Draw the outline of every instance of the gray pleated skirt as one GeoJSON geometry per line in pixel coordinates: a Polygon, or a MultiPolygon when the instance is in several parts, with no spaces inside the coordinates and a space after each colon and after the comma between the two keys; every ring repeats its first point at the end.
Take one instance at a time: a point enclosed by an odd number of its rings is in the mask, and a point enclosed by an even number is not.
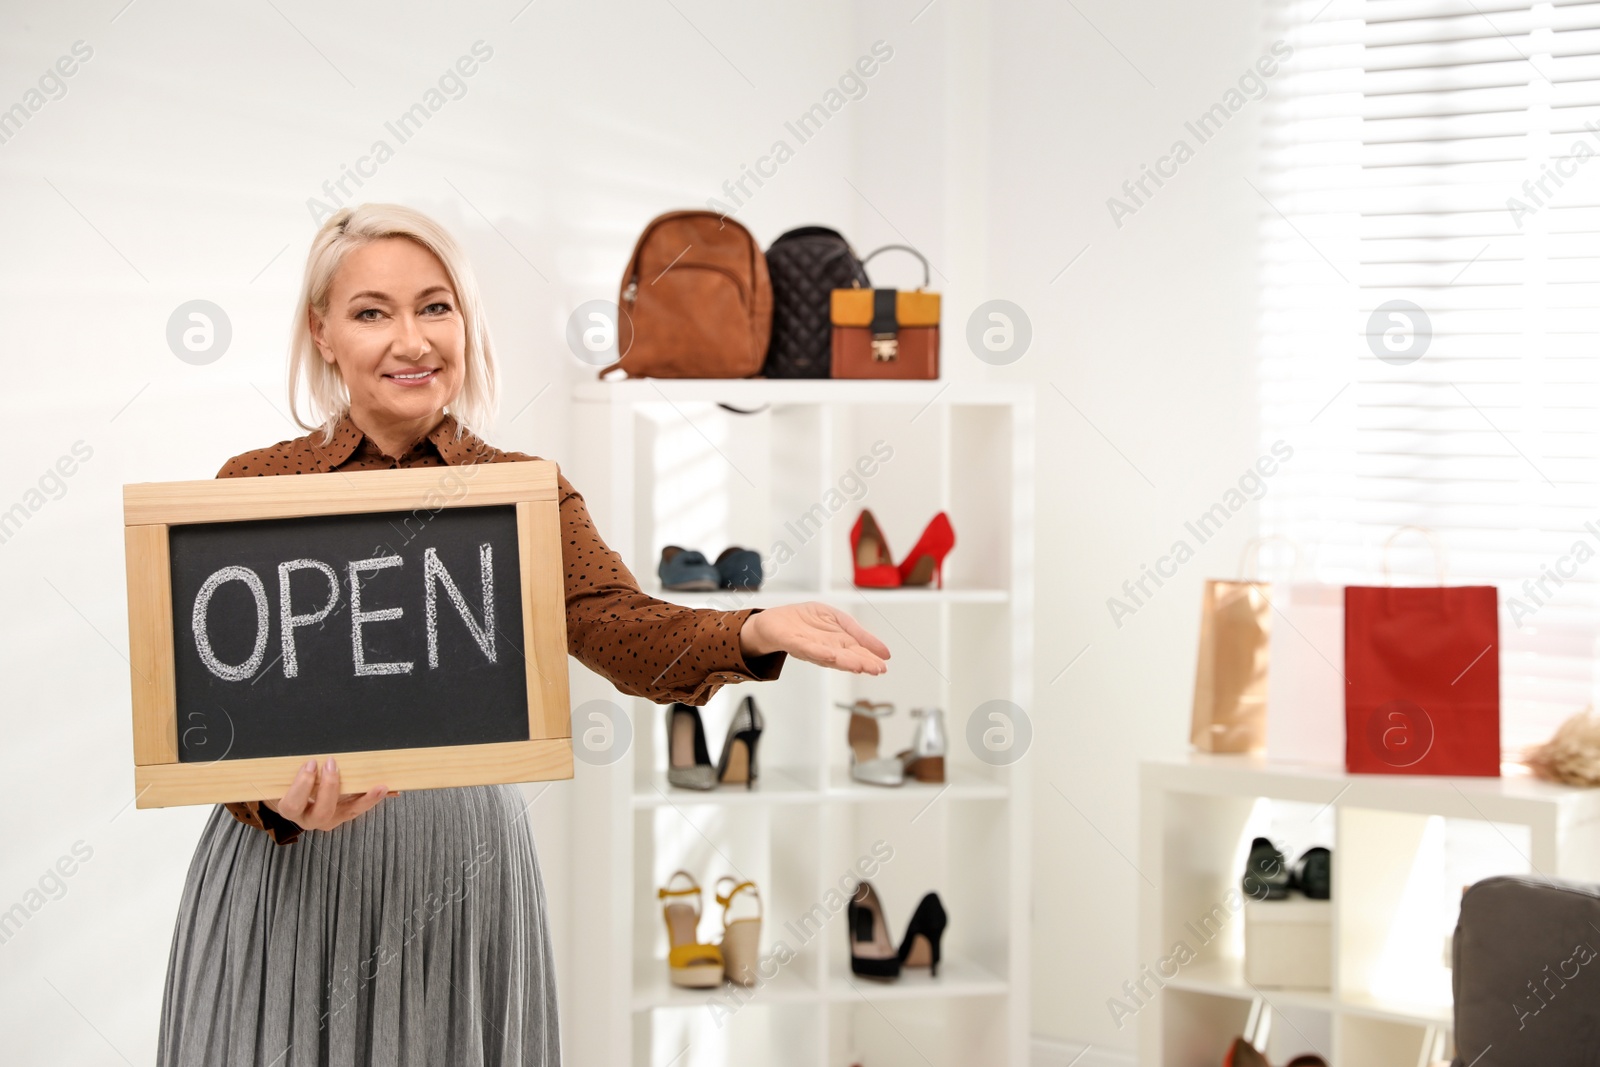
{"type": "Polygon", "coordinates": [[[158,1067],[424,1067],[557,1067],[560,1061],[553,965],[542,883],[520,791],[510,785],[406,792],[331,832],[310,832],[284,847],[217,807],[206,826],[190,867],[174,933],[158,1043],[158,1067]]]}

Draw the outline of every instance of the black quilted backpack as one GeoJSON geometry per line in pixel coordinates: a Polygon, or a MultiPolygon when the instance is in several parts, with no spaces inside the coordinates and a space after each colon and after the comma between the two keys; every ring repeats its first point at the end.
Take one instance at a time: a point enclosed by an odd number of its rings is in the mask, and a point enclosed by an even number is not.
{"type": "Polygon", "coordinates": [[[766,251],[774,302],[771,339],[762,373],[769,378],[829,378],[831,365],[830,293],[835,288],[850,288],[853,283],[871,287],[862,264],[840,233],[822,226],[806,226],[782,234],[766,251]]]}

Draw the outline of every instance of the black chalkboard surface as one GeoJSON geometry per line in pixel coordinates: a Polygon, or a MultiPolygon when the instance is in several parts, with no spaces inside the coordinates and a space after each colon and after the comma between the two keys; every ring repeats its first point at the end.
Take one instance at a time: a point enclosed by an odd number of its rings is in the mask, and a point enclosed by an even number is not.
{"type": "Polygon", "coordinates": [[[190,763],[289,755],[527,741],[530,734],[516,507],[505,506],[440,508],[420,523],[415,512],[369,513],[173,526],[169,538],[179,762],[190,763]]]}
{"type": "Polygon", "coordinates": [[[134,484],[123,486],[135,804],[140,808],[280,798],[308,759],[337,758],[343,792],[445,788],[566,779],[573,773],[559,476],[554,463],[535,460],[458,466],[134,484]]]}

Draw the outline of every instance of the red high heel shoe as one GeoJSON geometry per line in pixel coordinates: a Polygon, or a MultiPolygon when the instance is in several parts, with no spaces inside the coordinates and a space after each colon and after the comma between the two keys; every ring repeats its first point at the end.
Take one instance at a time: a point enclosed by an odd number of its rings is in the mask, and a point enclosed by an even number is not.
{"type": "Polygon", "coordinates": [[[870,511],[863,509],[852,528],[850,538],[853,558],[854,586],[869,588],[892,588],[901,585],[901,573],[894,564],[883,535],[870,511]]]}
{"type": "MultiPolygon", "coordinates": [[[[1270,1063],[1264,1055],[1242,1037],[1238,1037],[1234,1041],[1223,1058],[1223,1067],[1270,1067],[1270,1063]]],[[[1300,1054],[1289,1061],[1284,1067],[1327,1067],[1327,1062],[1318,1054],[1300,1054]]]]}
{"type": "Polygon", "coordinates": [[[930,522],[913,548],[898,566],[900,585],[907,586],[925,586],[936,579],[938,588],[942,589],[942,566],[945,558],[955,544],[954,530],[945,512],[940,511],[930,522]]]}

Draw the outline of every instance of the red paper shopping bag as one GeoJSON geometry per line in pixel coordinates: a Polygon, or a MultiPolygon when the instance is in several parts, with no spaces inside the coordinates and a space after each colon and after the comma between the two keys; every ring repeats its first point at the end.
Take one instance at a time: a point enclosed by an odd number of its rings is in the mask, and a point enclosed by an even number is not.
{"type": "Polygon", "coordinates": [[[1346,767],[1356,773],[1496,776],[1500,775],[1498,590],[1492,586],[1437,586],[1433,587],[1348,587],[1345,591],[1346,767]]]}

